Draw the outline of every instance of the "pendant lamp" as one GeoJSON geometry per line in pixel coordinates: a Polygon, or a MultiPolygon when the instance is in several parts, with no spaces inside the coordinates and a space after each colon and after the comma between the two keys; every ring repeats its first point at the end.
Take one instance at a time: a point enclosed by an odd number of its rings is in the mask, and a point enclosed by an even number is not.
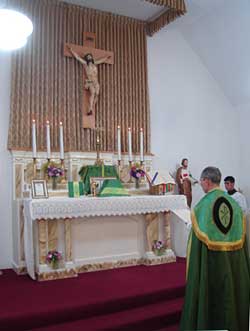
{"type": "Polygon", "coordinates": [[[14,50],[23,47],[26,43],[28,38],[31,34],[33,30],[33,25],[30,19],[25,15],[20,12],[10,9],[4,8],[0,8],[0,50],[14,50]]]}

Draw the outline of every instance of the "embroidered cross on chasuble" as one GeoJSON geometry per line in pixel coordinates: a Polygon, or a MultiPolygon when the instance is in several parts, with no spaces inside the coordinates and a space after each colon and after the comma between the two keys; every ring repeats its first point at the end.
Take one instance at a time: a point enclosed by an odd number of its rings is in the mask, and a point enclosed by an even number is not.
{"type": "MultiPolygon", "coordinates": [[[[95,48],[96,40],[96,34],[88,32],[83,32],[83,46],[74,44],[66,43],[64,46],[64,56],[71,57],[75,57],[80,63],[84,65],[83,76],[84,83],[82,111],[83,124],[83,128],[95,128],[95,113],[97,102],[99,95],[99,87],[97,67],[98,65],[103,63],[110,64],[114,64],[114,52],[95,48]],[[94,63],[86,63],[86,55],[88,57],[89,54],[93,57],[94,63]]],[[[100,90],[100,95],[102,93],[100,90]]]]}

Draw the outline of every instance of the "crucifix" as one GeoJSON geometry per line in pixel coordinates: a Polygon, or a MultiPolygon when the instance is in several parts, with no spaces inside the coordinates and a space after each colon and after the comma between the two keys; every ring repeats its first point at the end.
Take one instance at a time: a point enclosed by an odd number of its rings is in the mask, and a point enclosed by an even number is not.
{"type": "Polygon", "coordinates": [[[83,128],[95,128],[95,110],[98,99],[100,87],[98,80],[98,65],[103,63],[110,64],[114,64],[114,53],[111,51],[107,51],[100,49],[95,48],[96,38],[95,33],[85,32],[83,34],[83,46],[74,44],[66,43],[64,46],[64,55],[68,57],[73,57],[81,63],[84,67],[84,73],[83,78],[84,82],[83,101],[82,109],[83,113],[83,128]]]}

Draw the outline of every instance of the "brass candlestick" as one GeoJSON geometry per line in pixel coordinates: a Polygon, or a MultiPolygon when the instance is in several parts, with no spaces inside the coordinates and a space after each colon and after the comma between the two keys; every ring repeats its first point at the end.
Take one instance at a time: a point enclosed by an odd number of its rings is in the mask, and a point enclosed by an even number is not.
{"type": "Polygon", "coordinates": [[[37,169],[36,165],[37,161],[35,157],[33,159],[33,179],[36,179],[37,173],[37,169]]]}
{"type": "Polygon", "coordinates": [[[97,135],[96,146],[97,155],[96,158],[95,165],[99,166],[103,165],[103,160],[101,160],[100,155],[100,142],[99,135],[97,135]]]}
{"type": "MultiPolygon", "coordinates": [[[[48,169],[45,174],[45,178],[48,184],[50,178],[48,174],[48,169]]],[[[47,165],[48,163],[47,167],[51,166],[50,165],[50,158],[47,158],[47,165]]]]}
{"type": "Polygon", "coordinates": [[[133,183],[131,174],[132,162],[133,161],[129,161],[129,167],[130,171],[129,169],[130,173],[129,172],[130,176],[129,183],[133,183]]]}
{"type": "MultiPolygon", "coordinates": [[[[141,160],[140,163],[140,167],[143,171],[144,169],[144,161],[141,160]]],[[[143,176],[142,178],[141,176],[141,181],[144,182],[145,182],[145,176],[143,176]]],[[[145,171],[144,172],[145,174],[145,171]]]]}
{"type": "Polygon", "coordinates": [[[64,159],[60,159],[61,165],[61,169],[63,170],[63,174],[61,182],[64,183],[66,182],[66,175],[65,170],[64,159]]]}
{"type": "Polygon", "coordinates": [[[121,165],[121,160],[118,160],[118,167],[117,165],[118,169],[118,175],[120,179],[121,165]]]}

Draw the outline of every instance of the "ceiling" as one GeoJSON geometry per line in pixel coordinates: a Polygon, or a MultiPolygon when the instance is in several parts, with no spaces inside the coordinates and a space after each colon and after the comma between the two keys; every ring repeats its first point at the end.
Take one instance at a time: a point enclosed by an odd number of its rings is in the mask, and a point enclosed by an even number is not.
{"type": "Polygon", "coordinates": [[[141,20],[148,20],[157,16],[161,12],[164,7],[158,6],[150,3],[143,0],[61,0],[64,2],[80,5],[86,7],[100,10],[110,12],[121,15],[132,17],[141,20]]]}
{"type": "MultiPolygon", "coordinates": [[[[164,7],[158,6],[148,2],[144,0],[61,0],[61,1],[78,5],[114,13],[117,14],[131,17],[142,20],[148,20],[157,16],[160,12],[164,10],[164,7]]],[[[212,12],[217,8],[225,4],[227,0],[185,0],[188,12],[186,21],[192,21],[197,19],[212,12]]]]}

